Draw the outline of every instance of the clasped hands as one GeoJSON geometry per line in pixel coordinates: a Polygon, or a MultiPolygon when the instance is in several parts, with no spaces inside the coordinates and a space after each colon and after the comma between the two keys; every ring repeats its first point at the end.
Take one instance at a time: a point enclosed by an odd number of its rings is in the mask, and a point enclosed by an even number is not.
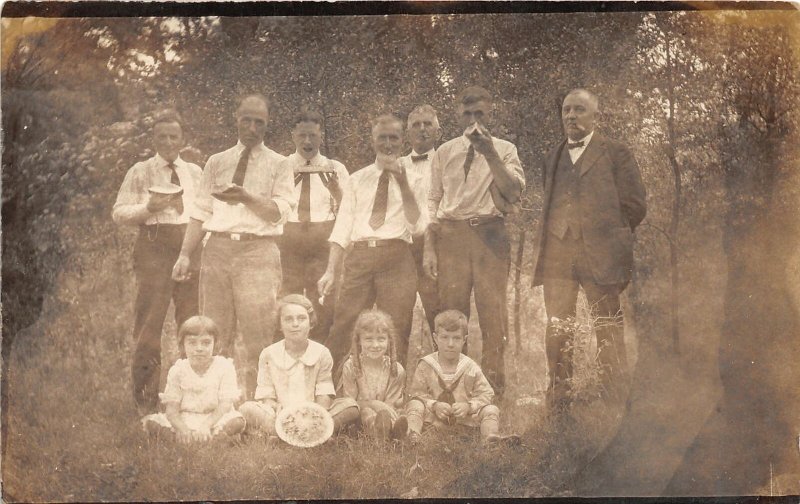
{"type": "Polygon", "coordinates": [[[471,407],[469,403],[465,402],[457,402],[451,405],[444,402],[436,401],[431,408],[436,417],[443,422],[450,423],[454,422],[454,418],[465,418],[471,413],[471,407]]]}

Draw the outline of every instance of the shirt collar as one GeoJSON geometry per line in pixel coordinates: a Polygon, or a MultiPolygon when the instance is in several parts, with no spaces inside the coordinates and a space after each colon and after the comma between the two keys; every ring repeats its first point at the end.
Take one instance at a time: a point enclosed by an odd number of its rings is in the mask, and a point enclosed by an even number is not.
{"type": "Polygon", "coordinates": [[[584,148],[588,145],[592,138],[594,133],[594,129],[588,134],[586,135],[582,138],[574,141],[567,139],[568,143],[584,142],[584,148]]]}
{"type": "MultiPolygon", "coordinates": [[[[310,166],[323,166],[325,158],[320,154],[322,153],[318,152],[310,161],[310,166]]],[[[306,160],[298,151],[291,155],[294,157],[294,164],[299,166],[306,165],[306,160]]]]}
{"type": "MultiPolygon", "coordinates": [[[[157,153],[154,157],[155,161],[157,167],[164,167],[168,166],[169,162],[167,161],[157,153]]],[[[182,161],[179,155],[175,160],[174,163],[176,166],[180,166],[182,162],[182,161]]]]}
{"type": "Polygon", "coordinates": [[[434,154],[435,154],[436,150],[435,148],[431,148],[430,150],[424,153],[418,153],[413,148],[410,155],[412,156],[427,155],[430,160],[434,154]]]}
{"type": "MultiPolygon", "coordinates": [[[[260,143],[253,147],[252,151],[264,151],[267,149],[263,142],[260,143]]],[[[241,141],[237,141],[237,145],[236,146],[238,150],[240,154],[246,147],[241,141]]]]}
{"type": "Polygon", "coordinates": [[[290,356],[286,350],[285,339],[279,342],[276,349],[281,358],[274,359],[275,363],[280,367],[286,366],[283,369],[288,369],[292,367],[294,363],[300,361],[304,366],[312,367],[317,364],[323,353],[324,346],[310,339],[306,351],[296,360],[290,356]]]}

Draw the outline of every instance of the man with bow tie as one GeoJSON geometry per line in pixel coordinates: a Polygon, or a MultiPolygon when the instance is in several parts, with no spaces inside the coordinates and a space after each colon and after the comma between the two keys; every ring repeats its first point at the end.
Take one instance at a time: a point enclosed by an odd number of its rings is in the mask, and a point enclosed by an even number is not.
{"type": "Polygon", "coordinates": [[[414,305],[416,300],[416,269],[410,248],[413,236],[422,234],[427,221],[420,203],[424,197],[424,183],[421,177],[408,168],[400,155],[403,145],[403,122],[392,114],[377,117],[372,129],[372,138],[376,159],[374,163],[353,173],[344,188],[342,202],[330,240],[330,254],[326,271],[319,281],[318,288],[326,297],[332,294],[335,280],[343,267],[342,283],[333,323],[326,345],[330,350],[334,360],[335,379],[350,350],[352,330],[356,319],[360,312],[375,305],[391,316],[397,332],[397,360],[405,366],[414,305]],[[344,250],[351,248],[344,259],[344,250]]]}
{"type": "Polygon", "coordinates": [[[294,206],[294,184],[292,169],[283,163],[285,157],[266,147],[263,142],[269,118],[269,101],[261,94],[244,96],[235,112],[239,140],[233,148],[210,156],[203,171],[197,196],[180,254],[173,268],[173,280],[186,281],[192,262],[191,255],[199,247],[204,235],[210,233],[209,239],[203,248],[200,287],[200,313],[215,320],[221,335],[216,347],[221,355],[232,357],[236,333],[240,333],[247,352],[247,359],[240,368],[244,375],[245,393],[248,398],[255,392],[259,353],[273,341],[276,323],[277,296],[281,281],[280,255],[276,240],[283,233],[283,224],[294,206]]]}
{"type": "Polygon", "coordinates": [[[594,321],[605,390],[613,393],[618,399],[627,369],[619,296],[630,280],[633,264],[633,231],[646,215],[645,190],[636,160],[626,146],[595,131],[595,125],[599,112],[597,96],[583,88],[568,92],[562,104],[562,121],[567,138],[546,156],[544,166],[544,205],[538,239],[539,249],[534,270],[534,285],[543,285],[548,324],[546,332],[546,349],[549,376],[548,402],[553,408],[568,404],[569,380],[572,376],[572,355],[570,342],[574,335],[570,321],[575,318],[578,287],[583,287],[594,321]]]}
{"type": "Polygon", "coordinates": [[[492,137],[487,127],[491,120],[492,96],[483,87],[473,86],[461,91],[456,100],[459,124],[465,130],[463,134],[441,145],[434,155],[428,206],[431,225],[426,233],[424,263],[426,274],[438,278],[440,310],[454,309],[470,314],[470,295],[474,292],[483,342],[481,366],[498,396],[502,396],[505,387],[504,352],[507,333],[507,309],[506,290],[510,261],[510,245],[503,217],[519,199],[525,185],[525,178],[516,148],[511,142],[492,137]]]}
{"type": "Polygon", "coordinates": [[[201,174],[201,168],[181,159],[179,153],[184,144],[183,121],[174,110],[165,110],[156,115],[152,129],[155,156],[130,168],[121,186],[113,209],[112,218],[118,224],[140,227],[134,251],[134,272],[137,279],[138,289],[134,311],[134,330],[135,348],[132,360],[132,379],[134,400],[142,415],[157,412],[161,361],[161,335],[170,300],[174,301],[176,322],[178,326],[197,312],[199,254],[195,255],[196,267],[190,271],[186,282],[176,283],[171,280],[172,266],[178,255],[201,174]]]}
{"type": "MultiPolygon", "coordinates": [[[[436,111],[431,105],[426,104],[414,108],[408,116],[406,136],[412,148],[411,153],[404,158],[409,169],[422,177],[425,199],[419,202],[421,207],[425,208],[430,187],[431,169],[431,162],[436,151],[435,146],[442,134],[436,111]]],[[[423,267],[424,235],[414,237],[412,251],[417,269],[417,288],[431,333],[434,328],[434,318],[439,313],[438,286],[435,278],[425,274],[423,267]]]]}
{"type": "Polygon", "coordinates": [[[292,137],[297,150],[284,161],[294,174],[296,210],[290,212],[280,243],[282,269],[283,273],[282,294],[302,294],[310,299],[317,315],[317,323],[311,330],[311,338],[322,343],[327,337],[334,313],[335,295],[328,296],[320,305],[321,294],[317,291],[317,283],[325,271],[329,254],[328,239],[332,231],[342,196],[342,187],[350,177],[343,163],[325,157],[319,151],[322,140],[323,117],[318,112],[304,111],[296,117],[293,124],[292,137]]]}

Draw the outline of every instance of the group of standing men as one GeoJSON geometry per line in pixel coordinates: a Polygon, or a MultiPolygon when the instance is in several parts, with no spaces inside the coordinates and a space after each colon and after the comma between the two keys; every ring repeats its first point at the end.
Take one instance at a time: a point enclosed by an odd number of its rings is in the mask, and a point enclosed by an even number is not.
{"type": "MultiPolygon", "coordinates": [[[[174,300],[177,324],[198,312],[215,320],[221,333],[218,353],[232,357],[235,335],[241,334],[248,356],[242,368],[247,395],[254,392],[259,352],[273,341],[276,332],[275,301],[280,294],[302,293],[312,300],[319,321],[311,335],[330,349],[336,370],[348,355],[353,324],[360,311],[376,306],[391,315],[398,333],[398,360],[405,366],[416,294],[420,295],[429,325],[440,310],[456,309],[470,315],[470,297],[474,293],[483,340],[482,368],[499,396],[505,391],[504,352],[507,330],[506,286],[510,263],[510,247],[504,219],[525,190],[525,177],[514,145],[489,133],[493,97],[482,87],[468,87],[456,99],[457,118],[465,133],[435,148],[442,135],[436,111],[429,104],[414,108],[405,124],[394,115],[380,115],[371,126],[375,163],[350,174],[342,164],[321,154],[323,118],[313,111],[298,114],[291,131],[297,151],[286,158],[263,145],[269,114],[269,99],[257,94],[243,97],[235,112],[239,140],[234,147],[210,157],[204,170],[178,157],[184,144],[182,119],[173,111],[157,116],[152,130],[156,155],[130,168],[120,189],[112,216],[117,223],[140,226],[134,253],[134,268],[139,286],[135,309],[134,335],[136,343],[132,366],[134,399],[143,414],[157,410],[161,359],[160,337],[170,300],[174,300]],[[405,139],[411,144],[412,153],[401,155],[405,139]],[[161,191],[159,187],[178,187],[183,191],[161,191]]],[[[585,149],[573,157],[573,145],[564,143],[548,156],[545,171],[545,210],[535,280],[544,283],[548,319],[573,315],[579,283],[602,315],[614,322],[597,334],[604,342],[601,360],[618,374],[625,371],[618,295],[630,278],[632,243],[630,232],[644,217],[644,191],[635,161],[626,148],[593,132],[598,98],[583,89],[568,94],[562,114],[569,141],[583,139],[585,149]]],[[[566,397],[570,373],[568,336],[548,328],[547,347],[551,400],[566,397]]]]}

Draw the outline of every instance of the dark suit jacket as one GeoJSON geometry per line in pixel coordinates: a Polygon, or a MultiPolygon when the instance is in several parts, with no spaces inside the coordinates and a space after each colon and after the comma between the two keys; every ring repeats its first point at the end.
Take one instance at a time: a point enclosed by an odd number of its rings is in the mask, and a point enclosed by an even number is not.
{"type": "MultiPolygon", "coordinates": [[[[595,282],[602,285],[625,284],[630,280],[633,263],[633,231],[646,215],[645,190],[637,163],[629,149],[620,142],[607,138],[595,131],[591,141],[580,158],[580,171],[578,187],[578,199],[582,237],[595,282]]],[[[533,285],[541,285],[543,281],[543,254],[547,236],[547,222],[552,193],[554,174],[561,152],[566,150],[566,140],[548,153],[544,161],[544,197],[543,214],[537,234],[538,251],[536,255],[533,285]]]]}

